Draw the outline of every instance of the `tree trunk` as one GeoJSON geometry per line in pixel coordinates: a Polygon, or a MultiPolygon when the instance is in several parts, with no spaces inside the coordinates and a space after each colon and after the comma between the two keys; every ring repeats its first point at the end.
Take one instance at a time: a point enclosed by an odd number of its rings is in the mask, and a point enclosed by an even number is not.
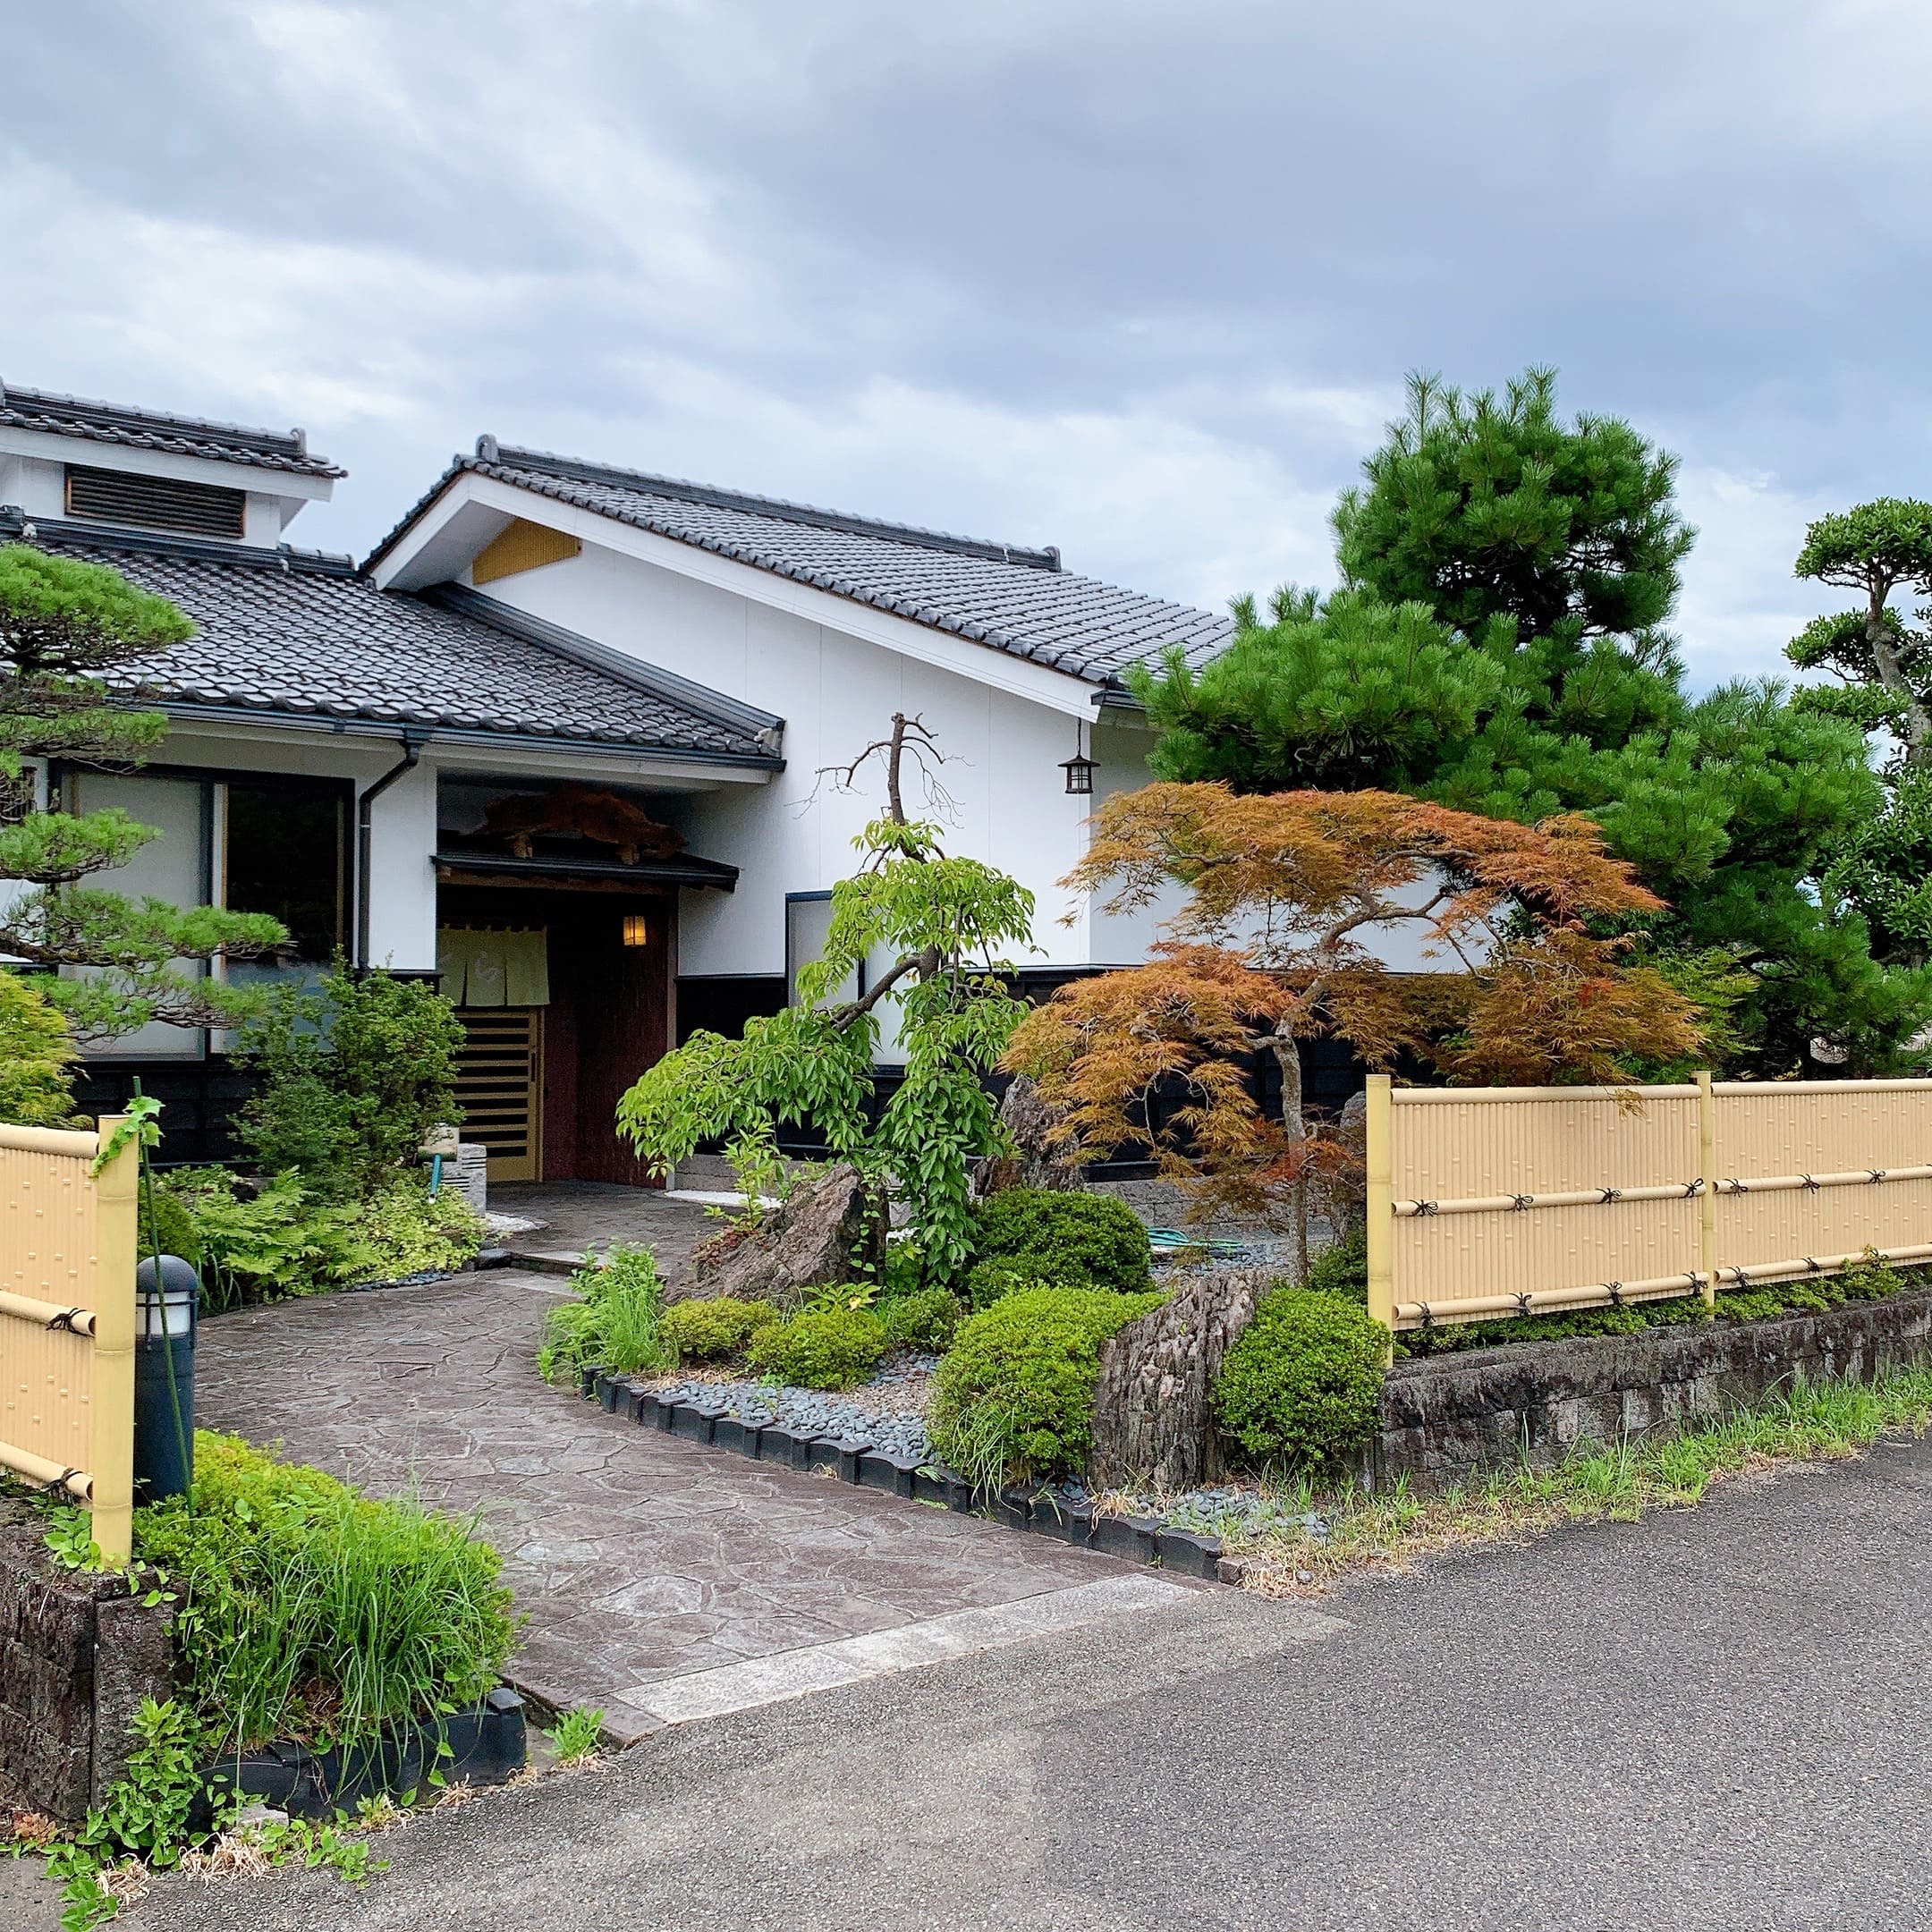
{"type": "Polygon", "coordinates": [[[1866,629],[1867,640],[1881,684],[1885,690],[1905,700],[1907,715],[1903,750],[1904,762],[1909,766],[1919,765],[1932,749],[1932,716],[1903,671],[1884,618],[1885,600],[1875,597],[1866,629]]]}
{"type": "MultiPolygon", "coordinates": [[[[1293,1036],[1275,1033],[1267,1040],[1280,1068],[1283,1080],[1282,1106],[1284,1129],[1296,1143],[1305,1144],[1308,1139],[1301,1063],[1298,1041],[1293,1036]]],[[[1309,1264],[1309,1188],[1305,1176],[1294,1182],[1292,1193],[1293,1254],[1292,1258],[1294,1280],[1305,1280],[1309,1264]]]]}
{"type": "Polygon", "coordinates": [[[1157,1309],[1125,1327],[1102,1348],[1094,1411],[1094,1445],[1089,1479],[1097,1488],[1143,1485],[1178,1492],[1216,1481],[1226,1467],[1212,1415],[1213,1390],[1228,1348],[1253,1319],[1256,1305],[1275,1279],[1267,1269],[1203,1271],[1157,1309]]]}

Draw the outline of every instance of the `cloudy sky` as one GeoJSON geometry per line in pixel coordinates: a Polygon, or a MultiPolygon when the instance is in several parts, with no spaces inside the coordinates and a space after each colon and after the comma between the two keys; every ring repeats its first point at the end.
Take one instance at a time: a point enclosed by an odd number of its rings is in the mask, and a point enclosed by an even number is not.
{"type": "Polygon", "coordinates": [[[366,6],[306,0],[69,0],[9,17],[0,148],[0,375],[11,382],[278,426],[298,423],[352,472],[334,505],[304,513],[295,540],[361,553],[476,434],[1009,540],[1061,545],[1070,567],[1216,608],[1235,590],[1331,578],[1326,513],[1419,367],[1481,386],[1535,360],[1558,365],[1570,406],[1624,415],[1682,457],[1686,512],[1702,532],[1679,621],[1696,681],[1776,669],[1783,640],[1819,606],[1789,568],[1808,517],[1867,496],[1932,494],[1926,457],[1932,9],[1922,0],[398,0],[366,6]]]}

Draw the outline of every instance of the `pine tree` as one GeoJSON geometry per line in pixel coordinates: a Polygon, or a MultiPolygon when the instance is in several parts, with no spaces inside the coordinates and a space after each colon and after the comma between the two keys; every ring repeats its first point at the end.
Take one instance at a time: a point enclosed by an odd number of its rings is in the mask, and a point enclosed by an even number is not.
{"type": "Polygon", "coordinates": [[[1621,421],[1558,416],[1552,374],[1535,370],[1496,396],[1465,396],[1428,377],[1411,380],[1410,410],[1335,510],[1340,590],[1279,596],[1267,623],[1238,601],[1235,639],[1223,656],[1195,674],[1174,659],[1135,686],[1163,735],[1151,762],[1164,778],[1225,780],[1241,788],[1377,785],[1530,825],[1564,811],[1586,811],[1669,910],[1639,923],[1649,954],[1680,986],[1729,987],[1737,996],[1724,1031],[1737,1068],[1768,1074],[1804,1070],[1812,1038],[1828,1035],[1863,1069],[1891,1066],[1932,1013],[1932,979],[1875,961],[1865,920],[1819,885],[1850,835],[1879,816],[1884,795],[1856,723],[1769,683],[1733,683],[1699,699],[1687,691],[1671,620],[1692,537],[1674,508],[1675,462],[1621,421]]]}
{"type": "Polygon", "coordinates": [[[165,716],[120,702],[106,679],[191,633],[191,623],[174,606],[132,585],[114,570],[12,544],[0,547],[0,956],[49,975],[36,983],[82,1040],[103,1041],[157,1019],[189,1027],[227,1025],[248,1010],[220,981],[185,970],[194,962],[270,951],[288,938],[277,920],[203,907],[181,909],[152,897],[134,901],[86,882],[124,863],[159,835],[117,809],[74,815],[37,809],[32,764],[52,758],[98,768],[124,769],[139,765],[166,734],[165,716]],[[70,968],[89,969],[77,977],[54,977],[70,968]]]}

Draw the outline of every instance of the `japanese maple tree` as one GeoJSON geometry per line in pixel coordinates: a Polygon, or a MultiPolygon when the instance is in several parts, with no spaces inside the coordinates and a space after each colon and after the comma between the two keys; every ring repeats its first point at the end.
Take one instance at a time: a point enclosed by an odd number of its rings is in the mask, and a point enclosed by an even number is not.
{"type": "Polygon", "coordinates": [[[1334,1135],[1311,1126],[1302,1095],[1301,1042],[1341,1036],[1373,1067],[1421,1059],[1452,1080],[1503,1084],[1616,1083],[1697,1054],[1703,1043],[1695,1006],[1653,969],[1625,962],[1626,938],[1599,936],[1591,922],[1631,920],[1664,910],[1626,862],[1609,856],[1593,822],[1572,813],[1526,826],[1380,791],[1240,793],[1223,783],[1164,783],[1106,800],[1096,815],[1090,851],[1065,884],[1100,895],[1110,912],[1143,908],[1180,886],[1186,895],[1148,965],[1074,982],[1030,1013],[1016,1030],[1003,1064],[1033,1078],[1063,1114],[1063,1133],[1091,1159],[1133,1142],[1148,1143],[1164,1174],[1190,1184],[1199,1208],[1263,1213],[1306,1237],[1310,1182],[1340,1178],[1351,1157],[1334,1135]],[[1394,972],[1379,959],[1371,941],[1404,927],[1419,931],[1438,970],[1394,972]],[[1258,1047],[1273,1053],[1284,1079],[1281,1119],[1272,1119],[1251,1089],[1243,1060],[1258,1047]],[[1149,1102],[1179,1088],[1185,1102],[1151,1129],[1149,1102]]]}

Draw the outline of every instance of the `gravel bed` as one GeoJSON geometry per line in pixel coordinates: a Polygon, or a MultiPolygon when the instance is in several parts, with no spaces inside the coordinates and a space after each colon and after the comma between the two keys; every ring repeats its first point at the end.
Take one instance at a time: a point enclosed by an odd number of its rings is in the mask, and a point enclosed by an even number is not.
{"type": "Polygon", "coordinates": [[[925,1421],[937,1357],[914,1354],[899,1357],[881,1368],[867,1383],[847,1391],[822,1392],[699,1372],[650,1384],[660,1397],[708,1404],[745,1421],[809,1431],[815,1436],[866,1444],[885,1453],[924,1459],[929,1454],[925,1421]]]}

